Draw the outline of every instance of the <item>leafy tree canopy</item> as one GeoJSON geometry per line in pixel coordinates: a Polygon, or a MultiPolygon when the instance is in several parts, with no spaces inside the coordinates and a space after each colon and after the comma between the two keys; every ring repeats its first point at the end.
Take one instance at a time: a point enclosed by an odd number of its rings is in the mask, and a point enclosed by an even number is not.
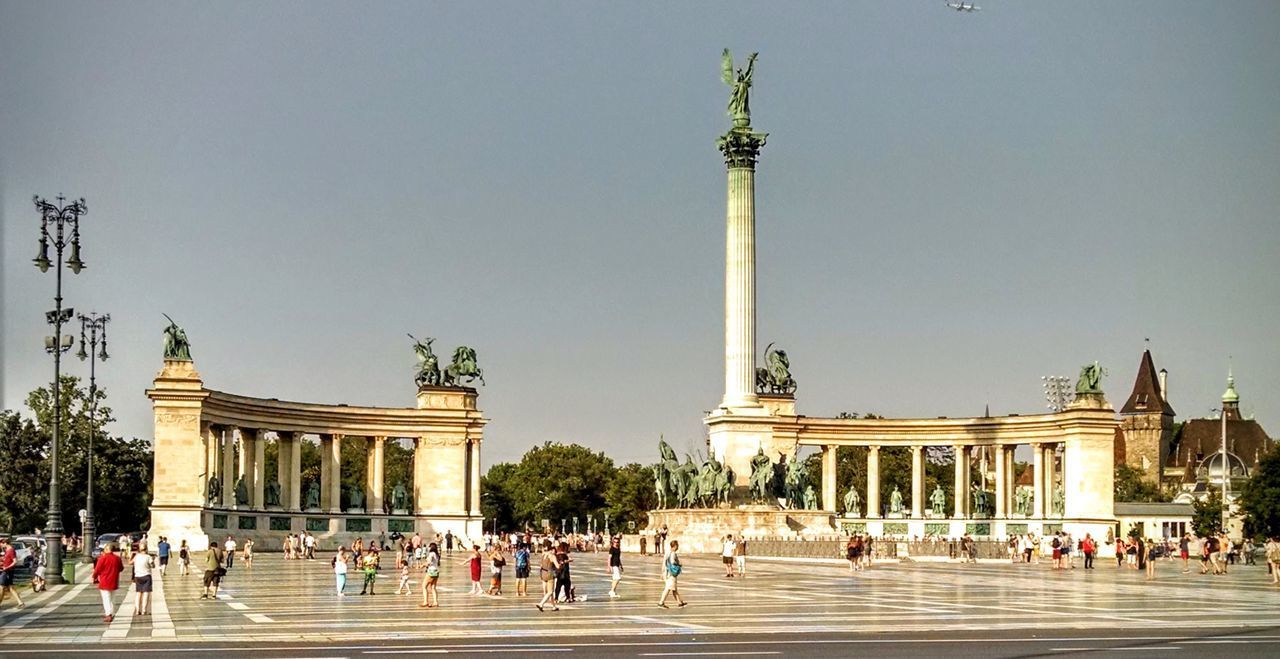
{"type": "Polygon", "coordinates": [[[1280,537],[1280,444],[1260,459],[1257,468],[1245,485],[1240,495],[1240,505],[1245,517],[1245,532],[1252,536],[1280,537]]]}

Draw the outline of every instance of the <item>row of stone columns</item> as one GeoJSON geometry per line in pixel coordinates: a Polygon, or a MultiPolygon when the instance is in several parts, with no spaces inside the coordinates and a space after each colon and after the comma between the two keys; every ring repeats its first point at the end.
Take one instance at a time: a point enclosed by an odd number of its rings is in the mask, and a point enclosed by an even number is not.
{"type": "MultiPolygon", "coordinates": [[[[236,486],[241,476],[245,479],[248,496],[248,509],[265,510],[265,495],[268,478],[265,472],[265,430],[205,424],[202,430],[206,448],[202,490],[207,496],[209,479],[216,475],[221,485],[221,494],[211,505],[229,508],[236,507],[236,486]]],[[[415,485],[409,504],[415,512],[435,512],[479,514],[480,455],[478,442],[466,442],[462,478],[464,482],[462,501],[434,501],[423,483],[459,476],[445,471],[457,468],[444,462],[437,464],[425,456],[427,440],[416,437],[412,478],[415,485]]],[[[278,431],[278,455],[275,479],[280,486],[280,509],[291,512],[301,512],[305,504],[301,481],[301,446],[304,439],[301,433],[278,431]]],[[[344,436],[339,434],[320,434],[321,467],[319,508],[323,513],[341,513],[341,449],[344,436]]],[[[376,512],[384,510],[385,447],[388,437],[350,438],[367,441],[366,474],[364,488],[366,510],[376,512]]]]}
{"type": "MultiPolygon", "coordinates": [[[[1029,517],[1043,518],[1050,509],[1048,505],[1056,481],[1055,468],[1056,443],[1032,443],[1033,457],[1033,506],[1029,517]]],[[[995,479],[994,518],[1006,518],[1014,512],[1013,500],[1015,491],[1013,445],[994,445],[995,479]]],[[[956,518],[970,517],[973,513],[971,505],[971,463],[974,447],[967,445],[955,445],[953,512],[956,518]]],[[[924,446],[912,446],[910,516],[917,518],[924,517],[926,499],[924,446]]],[[[836,510],[838,493],[837,474],[837,445],[822,446],[822,505],[824,510],[836,510]]],[[[866,518],[880,518],[880,446],[867,446],[867,469],[866,518]]]]}

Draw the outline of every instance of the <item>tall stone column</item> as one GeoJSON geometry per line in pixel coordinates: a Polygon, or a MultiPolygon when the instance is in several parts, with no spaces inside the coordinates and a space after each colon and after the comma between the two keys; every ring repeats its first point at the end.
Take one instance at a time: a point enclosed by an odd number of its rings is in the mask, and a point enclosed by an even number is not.
{"type": "Polygon", "coordinates": [[[262,430],[251,430],[252,458],[252,469],[250,473],[251,480],[250,489],[250,506],[254,509],[265,509],[265,446],[266,440],[262,430]]]}
{"type": "Polygon", "coordinates": [[[968,516],[969,480],[969,447],[958,445],[954,447],[955,456],[954,477],[954,517],[959,518],[964,518],[968,516]]]}
{"type": "Polygon", "coordinates": [[[1044,512],[1045,516],[1049,516],[1053,514],[1052,500],[1055,488],[1056,453],[1054,444],[1043,444],[1044,456],[1043,460],[1044,468],[1044,485],[1045,499],[1044,512]]]}
{"type": "Polygon", "coordinates": [[[1032,516],[1036,518],[1041,518],[1045,517],[1044,495],[1044,456],[1043,445],[1039,443],[1032,444],[1033,452],[1033,511],[1032,516]]]}
{"type": "Polygon", "coordinates": [[[291,481],[292,469],[290,468],[291,446],[292,433],[282,432],[277,432],[277,462],[276,479],[280,486],[280,504],[283,510],[294,510],[291,496],[291,481]]]}
{"type": "Polygon", "coordinates": [[[1005,508],[1007,513],[1013,513],[1016,491],[1015,462],[1014,457],[1016,446],[1008,446],[1004,456],[1005,461],[1006,493],[1005,508]]]}
{"type": "Polygon", "coordinates": [[[755,390],[755,239],[754,178],[756,162],[766,139],[766,134],[754,132],[749,126],[734,127],[718,140],[718,147],[724,155],[727,168],[727,210],[725,296],[725,392],[721,406],[730,410],[760,407],[755,390]]]}
{"type": "Polygon", "coordinates": [[[301,491],[301,447],[303,440],[302,434],[292,432],[289,444],[289,463],[288,482],[289,502],[288,509],[292,511],[300,511],[303,503],[301,491]]]}
{"type": "Polygon", "coordinates": [[[201,436],[204,444],[203,459],[204,465],[202,478],[200,484],[201,490],[201,505],[208,505],[208,487],[210,480],[218,473],[218,446],[220,439],[219,435],[215,432],[215,426],[209,423],[202,423],[201,428],[201,436]]]}
{"type": "Polygon", "coordinates": [[[869,446],[867,456],[867,505],[866,518],[880,518],[880,489],[879,446],[869,446]]]}
{"type": "Polygon", "coordinates": [[[223,430],[221,450],[222,450],[222,471],[220,478],[222,485],[222,502],[224,507],[232,507],[235,502],[235,487],[237,476],[235,468],[235,428],[227,425],[223,430]]]}
{"type": "Polygon", "coordinates": [[[480,444],[478,441],[468,440],[467,444],[470,456],[470,474],[471,474],[469,486],[469,511],[475,515],[480,515],[480,485],[481,477],[480,454],[480,444]]]}
{"type": "Polygon", "coordinates": [[[329,451],[324,457],[329,463],[330,480],[328,484],[329,500],[328,512],[333,513],[342,513],[341,498],[341,446],[343,435],[333,434],[329,443],[329,451]]]}
{"type": "Polygon", "coordinates": [[[924,516],[924,499],[925,476],[923,446],[912,446],[912,476],[911,495],[912,517],[919,518],[924,516]]]}
{"type": "Polygon", "coordinates": [[[837,510],[837,492],[838,486],[837,482],[838,448],[835,444],[822,447],[822,510],[833,511],[837,510]]]}
{"type": "Polygon", "coordinates": [[[1008,479],[1006,473],[1006,447],[998,444],[994,446],[995,460],[995,518],[1006,518],[1008,514],[1008,479]]]}
{"type": "Polygon", "coordinates": [[[413,500],[412,505],[414,513],[418,515],[426,515],[430,507],[429,491],[427,485],[426,473],[427,469],[426,450],[426,437],[417,437],[415,441],[413,460],[413,500]]]}
{"type": "Polygon", "coordinates": [[[382,514],[384,510],[383,494],[384,490],[384,457],[386,437],[375,437],[368,443],[366,489],[366,510],[382,514]]]}

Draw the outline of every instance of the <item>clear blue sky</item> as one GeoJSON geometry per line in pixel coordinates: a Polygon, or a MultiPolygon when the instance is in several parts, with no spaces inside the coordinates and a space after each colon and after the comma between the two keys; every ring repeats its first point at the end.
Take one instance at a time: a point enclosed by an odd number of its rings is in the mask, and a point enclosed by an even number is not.
{"type": "Polygon", "coordinates": [[[487,376],[485,462],[513,459],[542,440],[578,441],[625,461],[652,461],[660,432],[681,450],[702,444],[701,418],[722,396],[724,166],[713,140],[728,127],[719,50],[760,51],[752,103],[755,126],[772,134],[758,169],[758,338],[789,350],[805,415],[872,411],[895,417],[1042,411],[1040,375],[1071,374],[1096,358],[1111,372],[1103,384],[1117,407],[1128,393],[1147,336],[1180,417],[1203,416],[1218,402],[1231,354],[1244,409],[1280,435],[1280,2],[982,2],[982,12],[960,14],[937,2],[396,3],[0,2],[0,211],[3,221],[3,406],[20,409],[25,393],[52,378],[40,339],[55,280],[33,268],[38,221],[30,196],[85,196],[84,273],[66,282],[68,304],[112,313],[111,360],[99,369],[123,434],[150,437],[150,407],[143,393],[160,367],[163,311],[185,326],[207,387],[248,395],[318,402],[410,406],[414,358],[405,332],[436,337],[442,353],[463,342],[476,347],[487,376]]]}

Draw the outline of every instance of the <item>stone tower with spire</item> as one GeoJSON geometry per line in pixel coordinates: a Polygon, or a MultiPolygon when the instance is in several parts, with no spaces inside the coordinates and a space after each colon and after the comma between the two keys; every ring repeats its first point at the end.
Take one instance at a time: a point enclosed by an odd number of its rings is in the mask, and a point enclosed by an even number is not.
{"type": "Polygon", "coordinates": [[[1123,458],[1123,462],[1142,471],[1145,479],[1154,484],[1160,485],[1164,466],[1167,460],[1173,437],[1174,411],[1165,396],[1163,371],[1157,374],[1150,351],[1146,350],[1143,354],[1132,393],[1120,411],[1123,442],[1123,451],[1117,451],[1123,458]]]}

